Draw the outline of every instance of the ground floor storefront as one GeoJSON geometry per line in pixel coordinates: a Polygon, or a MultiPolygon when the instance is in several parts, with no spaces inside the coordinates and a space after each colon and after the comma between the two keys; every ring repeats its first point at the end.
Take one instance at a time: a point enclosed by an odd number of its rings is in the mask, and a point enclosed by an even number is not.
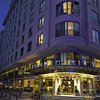
{"type": "Polygon", "coordinates": [[[11,80],[12,79],[3,82],[2,84],[7,88],[10,88],[16,90],[31,92],[41,92],[45,94],[62,95],[76,95],[80,96],[87,95],[92,95],[96,94],[96,92],[100,93],[100,80],[97,80],[97,76],[93,75],[80,73],[70,72],[54,72],[56,73],[42,74],[37,76],[33,75],[29,76],[31,77],[18,78],[11,80]]]}

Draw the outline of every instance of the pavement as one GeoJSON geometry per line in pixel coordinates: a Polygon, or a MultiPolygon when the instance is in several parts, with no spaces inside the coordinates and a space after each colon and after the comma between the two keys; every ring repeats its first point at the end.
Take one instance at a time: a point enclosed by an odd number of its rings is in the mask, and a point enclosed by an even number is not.
{"type": "MultiPolygon", "coordinates": [[[[8,97],[3,97],[5,96],[0,95],[0,100],[16,100],[16,99],[17,98],[13,97],[9,99],[8,97]]],[[[18,98],[17,100],[34,100],[31,98],[18,98]]]]}

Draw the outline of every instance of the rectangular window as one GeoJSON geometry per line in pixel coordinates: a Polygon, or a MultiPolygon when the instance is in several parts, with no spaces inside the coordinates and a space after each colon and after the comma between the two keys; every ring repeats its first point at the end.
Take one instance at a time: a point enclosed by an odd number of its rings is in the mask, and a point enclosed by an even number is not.
{"type": "Polygon", "coordinates": [[[43,33],[41,33],[38,37],[38,46],[43,44],[43,33]]]}
{"type": "Polygon", "coordinates": [[[80,32],[80,24],[76,22],[64,22],[56,24],[55,29],[56,37],[67,35],[72,36],[79,36],[80,32]]]}
{"type": "Polygon", "coordinates": [[[98,24],[98,14],[94,11],[92,9],[91,14],[92,19],[91,17],[91,19],[93,23],[94,24],[98,24]]]}
{"type": "Polygon", "coordinates": [[[67,26],[68,30],[68,35],[72,35],[73,37],[74,33],[74,23],[72,22],[68,22],[68,28],[67,26]]]}
{"type": "Polygon", "coordinates": [[[15,56],[15,61],[17,58],[18,53],[16,51],[15,56]]]}
{"type": "Polygon", "coordinates": [[[45,1],[43,0],[40,4],[39,13],[42,13],[44,11],[45,7],[45,1]]]}
{"type": "Polygon", "coordinates": [[[72,12],[72,2],[68,2],[68,14],[71,14],[72,12]]]}
{"type": "Polygon", "coordinates": [[[16,43],[16,50],[18,47],[18,40],[16,43]]]}
{"type": "Polygon", "coordinates": [[[25,29],[25,22],[23,25],[23,33],[25,29]]]}
{"type": "Polygon", "coordinates": [[[39,21],[39,28],[43,27],[44,25],[44,16],[40,18],[39,21]]]}
{"type": "Polygon", "coordinates": [[[63,12],[66,13],[67,13],[67,2],[64,2],[63,5],[63,12]]]}
{"type": "Polygon", "coordinates": [[[65,27],[64,22],[63,22],[56,24],[55,28],[56,36],[56,37],[63,36],[64,36],[65,32],[63,31],[65,30],[64,27],[64,25],[65,27]]]}
{"type": "Polygon", "coordinates": [[[28,47],[27,52],[31,51],[32,47],[32,41],[28,43],[28,47]]]}
{"type": "Polygon", "coordinates": [[[32,35],[32,26],[29,30],[29,34],[28,37],[30,38],[32,35]]]}
{"type": "Polygon", "coordinates": [[[95,43],[99,44],[100,42],[100,36],[98,31],[94,30],[92,30],[92,41],[95,43]]]}
{"type": "Polygon", "coordinates": [[[69,2],[69,1],[66,2],[67,1],[59,3],[56,7],[56,16],[58,16],[64,14],[72,14],[79,15],[79,2],[75,1],[71,2],[73,1],[69,2]]]}
{"type": "Polygon", "coordinates": [[[98,4],[97,0],[92,0],[92,4],[95,6],[97,6],[97,2],[98,4]]]}
{"type": "Polygon", "coordinates": [[[22,47],[21,49],[20,56],[23,56],[24,52],[24,48],[22,47]]]}
{"type": "Polygon", "coordinates": [[[24,43],[24,34],[22,37],[21,43],[24,43]]]}

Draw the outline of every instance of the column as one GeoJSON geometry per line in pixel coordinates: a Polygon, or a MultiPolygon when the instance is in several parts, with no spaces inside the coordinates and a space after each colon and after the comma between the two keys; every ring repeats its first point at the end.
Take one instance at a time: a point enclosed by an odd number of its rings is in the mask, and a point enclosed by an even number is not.
{"type": "Polygon", "coordinates": [[[93,92],[94,94],[92,95],[96,96],[96,77],[94,77],[93,80],[93,92]]]}
{"type": "Polygon", "coordinates": [[[56,87],[55,84],[56,77],[54,73],[52,85],[53,86],[52,88],[52,92],[55,96],[56,95],[55,88],[56,87]]]}

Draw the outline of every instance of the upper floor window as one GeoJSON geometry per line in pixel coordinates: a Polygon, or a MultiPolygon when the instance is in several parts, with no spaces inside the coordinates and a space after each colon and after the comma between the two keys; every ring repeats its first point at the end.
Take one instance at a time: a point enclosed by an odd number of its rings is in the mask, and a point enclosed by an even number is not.
{"type": "Polygon", "coordinates": [[[94,30],[92,30],[92,41],[95,43],[99,44],[100,42],[100,36],[98,31],[94,30]]]}
{"type": "Polygon", "coordinates": [[[44,20],[45,22],[44,17],[44,16],[40,18],[39,21],[39,27],[40,29],[43,25],[44,27],[44,20]]]}
{"type": "Polygon", "coordinates": [[[96,6],[97,6],[97,0],[92,0],[92,4],[96,6]]]}
{"type": "Polygon", "coordinates": [[[23,25],[23,33],[25,29],[25,22],[23,25]]]}
{"type": "Polygon", "coordinates": [[[29,30],[28,38],[29,37],[33,36],[32,35],[32,26],[29,30]]]}
{"type": "Polygon", "coordinates": [[[38,46],[43,44],[43,33],[41,33],[38,37],[38,46]]]}
{"type": "Polygon", "coordinates": [[[24,42],[24,35],[22,35],[21,44],[25,43],[24,42]]]}
{"type": "Polygon", "coordinates": [[[70,36],[79,36],[80,30],[80,24],[76,22],[64,22],[56,24],[56,30],[55,28],[56,32],[56,37],[67,35],[70,36]]]}
{"type": "Polygon", "coordinates": [[[65,2],[59,3],[56,7],[56,16],[58,16],[64,14],[74,14],[79,15],[79,2],[73,1],[75,2],[65,2]]]}
{"type": "Polygon", "coordinates": [[[44,11],[45,7],[45,1],[43,0],[40,4],[39,9],[39,13],[42,13],[44,11]]]}
{"type": "Polygon", "coordinates": [[[21,49],[20,56],[23,56],[24,52],[24,48],[22,47],[21,49]]]}
{"type": "Polygon", "coordinates": [[[28,47],[27,52],[31,51],[32,47],[32,41],[28,43],[28,47]]]}
{"type": "Polygon", "coordinates": [[[92,10],[91,12],[92,16],[91,14],[93,24],[98,24],[98,14],[94,11],[92,10]]]}

